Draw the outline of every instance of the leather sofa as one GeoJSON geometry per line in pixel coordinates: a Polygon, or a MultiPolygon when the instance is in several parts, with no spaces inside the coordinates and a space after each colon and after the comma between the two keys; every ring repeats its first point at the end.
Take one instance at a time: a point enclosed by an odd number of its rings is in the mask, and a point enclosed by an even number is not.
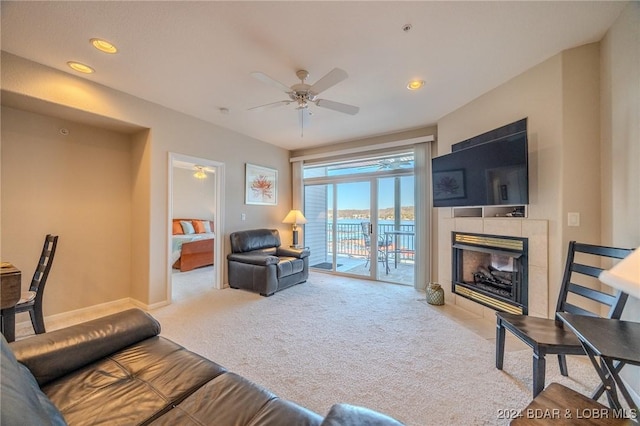
{"type": "Polygon", "coordinates": [[[231,253],[227,256],[228,266],[228,279],[230,287],[257,292],[264,296],[269,296],[280,290],[306,281],[309,273],[309,251],[305,249],[287,248],[281,247],[281,242],[278,230],[272,229],[256,229],[230,233],[231,253]]]}
{"type": "Polygon", "coordinates": [[[35,336],[9,344],[1,337],[1,425],[141,425],[252,425],[311,425],[315,426],[362,425],[396,426],[401,424],[389,417],[365,408],[341,404],[333,406],[326,418],[296,404],[278,397],[266,389],[206,359],[159,335],[161,325],[153,318],[137,308],[71,327],[35,336]]]}

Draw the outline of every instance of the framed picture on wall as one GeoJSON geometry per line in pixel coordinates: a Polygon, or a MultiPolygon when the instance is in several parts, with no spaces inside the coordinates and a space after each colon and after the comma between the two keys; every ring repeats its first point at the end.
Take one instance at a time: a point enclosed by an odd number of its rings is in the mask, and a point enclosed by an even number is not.
{"type": "Polygon", "coordinates": [[[257,165],[246,163],[245,190],[245,203],[257,205],[277,205],[277,184],[278,170],[257,165]]]}
{"type": "Polygon", "coordinates": [[[461,198],[465,198],[465,181],[464,170],[460,169],[458,170],[452,170],[433,173],[434,189],[433,196],[434,200],[439,200],[461,198]]]}

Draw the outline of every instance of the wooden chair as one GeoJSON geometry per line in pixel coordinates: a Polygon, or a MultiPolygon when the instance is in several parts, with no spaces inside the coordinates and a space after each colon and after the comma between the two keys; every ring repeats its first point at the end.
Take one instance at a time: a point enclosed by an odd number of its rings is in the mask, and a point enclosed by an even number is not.
{"type": "Polygon", "coordinates": [[[634,426],[633,420],[626,418],[621,418],[620,414],[590,398],[560,384],[552,383],[543,391],[524,409],[515,411],[522,415],[513,419],[509,426],[546,426],[550,424],[557,425],[573,425],[577,424],[588,425],[615,426],[634,426]],[[592,413],[597,416],[587,419],[585,416],[592,413]],[[583,419],[576,419],[578,414],[583,414],[583,419]]]}
{"type": "MultiPolygon", "coordinates": [[[[627,299],[629,295],[618,291],[613,295],[584,286],[585,277],[597,278],[603,269],[601,263],[602,258],[622,259],[634,250],[583,244],[570,241],[564,274],[556,309],[556,312],[567,312],[580,315],[599,316],[601,305],[608,306],[607,318],[619,319],[627,299]],[[591,300],[592,311],[573,304],[582,298],[591,300]],[[576,260],[576,254],[580,254],[580,259],[576,260]]],[[[550,319],[500,312],[496,312],[497,319],[496,342],[496,368],[502,370],[503,366],[505,338],[505,330],[508,330],[533,349],[533,395],[534,399],[545,387],[545,355],[557,353],[561,375],[568,375],[565,355],[585,355],[584,349],[575,334],[562,326],[562,322],[556,318],[550,319]]]]}
{"type": "Polygon", "coordinates": [[[41,334],[46,332],[44,321],[42,308],[45,285],[51,268],[57,245],[58,236],[49,235],[46,236],[43,247],[37,267],[32,279],[29,291],[22,293],[21,298],[15,308],[17,313],[22,312],[29,312],[32,325],[36,334],[41,334]]]}

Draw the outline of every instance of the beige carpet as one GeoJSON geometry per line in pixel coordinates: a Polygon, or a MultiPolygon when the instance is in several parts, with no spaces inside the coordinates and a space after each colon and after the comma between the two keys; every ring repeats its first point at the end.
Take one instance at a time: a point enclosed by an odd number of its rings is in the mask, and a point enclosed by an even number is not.
{"type": "MultiPolygon", "coordinates": [[[[508,420],[498,418],[499,410],[524,408],[531,400],[531,350],[524,350],[506,353],[504,372],[494,368],[494,343],[468,329],[442,314],[441,308],[425,304],[423,294],[410,287],[334,277],[326,274],[312,273],[309,281],[266,298],[240,290],[208,290],[211,270],[174,277],[174,304],[151,312],[162,323],[163,335],[270,389],[275,393],[324,415],[333,403],[344,402],[366,406],[386,413],[409,425],[463,425],[508,424],[508,420]]],[[[578,358],[568,358],[570,378],[560,377],[555,356],[547,361],[547,382],[558,381],[587,395],[599,381],[590,364],[578,358]]]]}

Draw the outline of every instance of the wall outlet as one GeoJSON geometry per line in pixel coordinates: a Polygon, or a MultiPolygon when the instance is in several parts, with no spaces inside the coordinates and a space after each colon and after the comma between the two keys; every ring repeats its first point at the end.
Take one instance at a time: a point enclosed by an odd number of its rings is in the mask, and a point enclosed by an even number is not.
{"type": "Polygon", "coordinates": [[[244,221],[246,220],[246,215],[245,213],[241,213],[241,220],[244,221]]]}
{"type": "Polygon", "coordinates": [[[580,225],[580,213],[578,212],[568,212],[567,226],[572,227],[579,227],[580,225]]]}

